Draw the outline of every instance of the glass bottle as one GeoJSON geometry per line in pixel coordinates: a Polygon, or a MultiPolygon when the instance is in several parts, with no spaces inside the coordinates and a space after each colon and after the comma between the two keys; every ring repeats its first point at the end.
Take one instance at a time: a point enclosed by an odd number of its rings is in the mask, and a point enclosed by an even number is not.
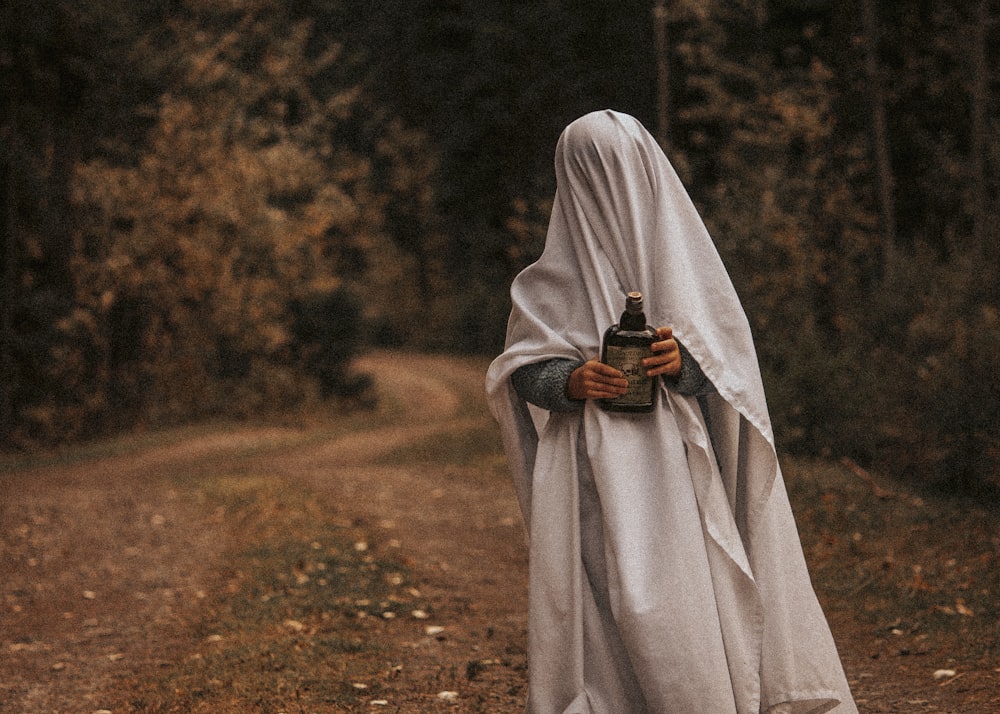
{"type": "Polygon", "coordinates": [[[643,308],[643,298],[640,292],[629,292],[626,297],[625,309],[618,323],[610,326],[603,336],[601,361],[621,371],[628,383],[627,391],[616,398],[597,400],[601,407],[608,411],[627,412],[650,412],[654,408],[657,389],[657,378],[647,376],[642,365],[642,360],[653,355],[651,345],[659,340],[655,330],[647,326],[643,308]]]}

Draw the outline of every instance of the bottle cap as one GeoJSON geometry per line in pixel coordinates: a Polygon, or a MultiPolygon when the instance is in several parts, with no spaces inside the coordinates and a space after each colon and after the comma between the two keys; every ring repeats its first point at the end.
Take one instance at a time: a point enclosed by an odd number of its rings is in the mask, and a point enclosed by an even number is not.
{"type": "Polygon", "coordinates": [[[626,311],[632,314],[637,314],[643,312],[643,298],[641,293],[636,291],[628,292],[626,299],[626,311]]]}

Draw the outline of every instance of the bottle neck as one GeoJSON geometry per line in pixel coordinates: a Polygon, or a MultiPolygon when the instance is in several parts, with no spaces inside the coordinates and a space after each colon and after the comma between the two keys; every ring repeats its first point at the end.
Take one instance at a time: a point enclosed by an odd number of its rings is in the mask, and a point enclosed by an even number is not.
{"type": "Polygon", "coordinates": [[[643,312],[636,313],[625,311],[620,318],[619,329],[626,331],[644,331],[646,328],[646,320],[643,312]]]}

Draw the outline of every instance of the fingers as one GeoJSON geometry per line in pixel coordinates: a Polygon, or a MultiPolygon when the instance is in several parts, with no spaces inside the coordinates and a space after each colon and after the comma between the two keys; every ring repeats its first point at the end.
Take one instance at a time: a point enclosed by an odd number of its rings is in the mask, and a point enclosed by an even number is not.
{"type": "Polygon", "coordinates": [[[661,340],[652,344],[651,348],[655,354],[651,357],[644,359],[643,364],[648,376],[666,375],[672,377],[679,375],[682,363],[682,359],[679,347],[672,335],[672,329],[668,327],[660,327],[656,331],[661,340]]]}
{"type": "MultiPolygon", "coordinates": [[[[627,392],[628,382],[620,371],[597,360],[590,360],[579,367],[571,374],[567,387],[567,395],[576,400],[595,399],[612,399],[627,392]]],[[[680,350],[672,335],[672,328],[662,327],[655,330],[660,340],[651,345],[654,355],[643,360],[642,364],[648,377],[663,375],[674,377],[680,374],[682,361],[680,350]]]]}
{"type": "Polygon", "coordinates": [[[585,390],[589,398],[611,398],[619,396],[625,392],[628,386],[628,382],[623,376],[620,371],[599,361],[594,360],[584,364],[584,380],[585,390]]]}
{"type": "Polygon", "coordinates": [[[572,398],[580,400],[585,399],[600,399],[613,398],[625,393],[628,383],[619,371],[596,360],[591,360],[580,367],[571,374],[567,389],[568,395],[572,398]]]}
{"type": "Polygon", "coordinates": [[[592,360],[582,365],[586,370],[592,373],[592,376],[599,381],[623,382],[628,385],[622,374],[618,369],[597,360],[592,360]]]}
{"type": "Polygon", "coordinates": [[[676,349],[660,353],[652,357],[644,359],[642,364],[646,371],[647,376],[655,376],[662,375],[674,377],[680,374],[682,362],[680,351],[676,349]]]}

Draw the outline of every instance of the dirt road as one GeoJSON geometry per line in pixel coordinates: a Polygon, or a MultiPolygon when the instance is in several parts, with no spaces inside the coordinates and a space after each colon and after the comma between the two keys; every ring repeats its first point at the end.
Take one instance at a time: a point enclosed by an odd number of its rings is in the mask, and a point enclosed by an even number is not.
{"type": "Polygon", "coordinates": [[[190,649],[194,628],[204,616],[201,604],[227,585],[219,578],[226,552],[235,546],[221,514],[207,519],[197,491],[177,486],[178,475],[224,469],[230,473],[267,474],[306,484],[325,501],[329,518],[372,549],[402,560],[420,574],[424,598],[435,602],[449,629],[445,647],[411,659],[407,675],[419,678],[421,670],[464,672],[468,662],[486,660],[477,643],[487,636],[510,656],[523,658],[525,563],[519,512],[508,484],[491,470],[466,480],[461,469],[392,464],[386,457],[410,445],[433,442],[436,435],[491,428],[481,402],[482,369],[467,362],[432,357],[379,355],[362,361],[359,368],[377,375],[383,388],[400,396],[390,422],[317,441],[299,426],[227,429],[137,451],[125,446],[125,453],[12,470],[0,476],[0,525],[2,552],[0,563],[0,712],[98,712],[103,693],[127,670],[162,665],[190,649]],[[485,616],[464,616],[487,606],[485,616]]]}
{"type": "MultiPolygon", "coordinates": [[[[121,690],[201,655],[217,603],[242,586],[227,561],[236,550],[252,548],[262,532],[234,524],[233,510],[216,505],[199,480],[223,473],[248,485],[261,476],[309,491],[323,518],[338,528],[347,542],[405,566],[419,585],[410,589],[433,611],[434,631],[423,620],[367,618],[365,633],[379,639],[385,670],[369,672],[379,694],[358,697],[356,709],[340,704],[302,706],[300,711],[460,711],[519,712],[524,705],[526,558],[520,516],[499,455],[480,446],[496,436],[482,401],[482,363],[442,357],[380,354],[365,359],[359,366],[374,375],[393,406],[364,423],[318,429],[311,425],[224,428],[178,433],[143,446],[125,442],[91,454],[51,455],[0,473],[0,713],[184,711],[144,699],[145,705],[131,703],[121,690]],[[472,455],[467,462],[454,456],[467,448],[472,455]]],[[[849,615],[850,607],[837,607],[832,622],[863,712],[933,711],[984,714],[1000,711],[995,674],[984,667],[965,676],[932,680],[933,663],[885,659],[886,638],[849,615]]],[[[281,533],[295,515],[276,511],[269,533],[281,533]]],[[[247,711],[273,711],[262,705],[247,705],[247,711]]],[[[219,684],[252,689],[253,682],[219,684]]]]}

